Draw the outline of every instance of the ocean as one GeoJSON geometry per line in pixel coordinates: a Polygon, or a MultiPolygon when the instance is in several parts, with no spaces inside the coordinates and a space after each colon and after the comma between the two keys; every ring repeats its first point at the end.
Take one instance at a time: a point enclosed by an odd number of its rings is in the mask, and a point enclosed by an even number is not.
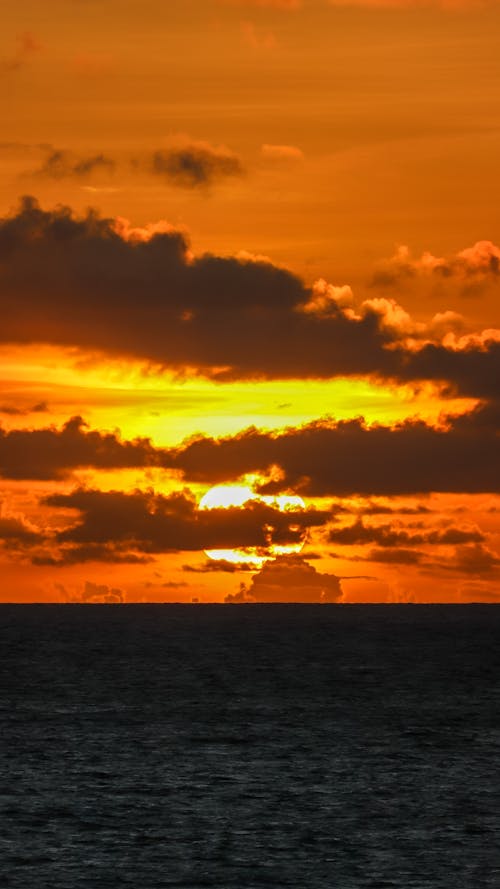
{"type": "Polygon", "coordinates": [[[0,885],[14,889],[98,889],[106,887],[249,889],[292,887],[299,889],[442,889],[500,888],[500,608],[495,606],[329,605],[122,605],[4,605],[0,607],[0,885]]]}

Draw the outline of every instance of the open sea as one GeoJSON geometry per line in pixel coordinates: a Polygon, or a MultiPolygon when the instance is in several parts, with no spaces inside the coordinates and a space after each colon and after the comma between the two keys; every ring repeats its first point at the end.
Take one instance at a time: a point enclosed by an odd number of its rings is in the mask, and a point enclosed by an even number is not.
{"type": "Polygon", "coordinates": [[[432,889],[500,889],[500,607],[484,605],[458,606],[225,605],[5,606],[0,606],[0,886],[15,889],[161,889],[171,887],[230,889],[293,887],[300,889],[432,889]]]}

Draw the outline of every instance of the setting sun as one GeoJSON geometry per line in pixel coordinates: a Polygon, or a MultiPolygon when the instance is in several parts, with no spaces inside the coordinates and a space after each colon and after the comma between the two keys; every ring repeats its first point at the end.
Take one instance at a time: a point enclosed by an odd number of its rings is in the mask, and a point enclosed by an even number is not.
{"type": "MultiPolygon", "coordinates": [[[[249,485],[218,485],[210,489],[201,499],[199,505],[200,510],[207,509],[227,509],[232,507],[241,508],[250,502],[259,502],[284,513],[290,513],[305,510],[305,504],[302,498],[296,495],[262,495],[253,490],[249,485]]],[[[252,547],[229,549],[215,549],[205,550],[207,556],[214,561],[225,561],[235,564],[246,564],[258,567],[280,555],[299,553],[302,549],[304,540],[294,543],[284,545],[273,542],[273,536],[274,528],[268,524],[265,529],[267,539],[265,547],[252,547]]]]}

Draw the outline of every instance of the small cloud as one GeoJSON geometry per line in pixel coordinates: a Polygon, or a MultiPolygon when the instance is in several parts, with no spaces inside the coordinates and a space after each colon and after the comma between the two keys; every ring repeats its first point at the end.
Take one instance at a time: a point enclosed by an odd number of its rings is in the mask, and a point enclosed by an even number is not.
{"type": "Polygon", "coordinates": [[[49,408],[46,402],[43,401],[25,408],[8,404],[0,405],[0,414],[3,414],[7,416],[25,416],[34,413],[43,413],[48,412],[49,408]]]}
{"type": "Polygon", "coordinates": [[[460,600],[472,602],[498,602],[500,599],[500,588],[498,584],[494,586],[490,583],[479,580],[465,581],[459,586],[458,592],[460,600]]]}
{"type": "Polygon", "coordinates": [[[208,559],[200,565],[192,565],[186,564],[181,567],[184,572],[195,573],[211,573],[215,572],[232,573],[243,571],[255,571],[259,565],[246,562],[230,562],[224,559],[208,559]]]}
{"type": "Polygon", "coordinates": [[[42,50],[42,45],[32,32],[25,31],[17,35],[16,40],[16,48],[12,54],[0,61],[0,71],[14,71],[23,67],[31,58],[42,50]]]}
{"type": "Polygon", "coordinates": [[[372,287],[398,287],[404,283],[430,282],[442,285],[455,282],[459,284],[463,296],[473,297],[479,295],[486,284],[498,279],[500,272],[500,247],[488,239],[475,242],[472,246],[447,256],[437,256],[429,251],[424,251],[420,257],[414,257],[408,245],[400,245],[391,257],[380,262],[377,266],[371,283],[372,287]]]}
{"type": "Polygon", "coordinates": [[[67,178],[86,179],[98,173],[104,173],[109,174],[113,172],[116,166],[114,160],[101,153],[81,157],[74,155],[71,151],[53,149],[49,154],[40,168],[34,171],[31,175],[38,177],[58,180],[67,178]]]}
{"type": "Polygon", "coordinates": [[[328,0],[329,6],[340,7],[347,7],[351,6],[359,8],[370,9],[400,10],[421,8],[425,9],[433,6],[450,12],[464,10],[468,8],[480,8],[489,4],[494,4],[498,0],[328,0]]]}
{"type": "Polygon", "coordinates": [[[315,567],[309,564],[300,555],[284,555],[264,564],[259,573],[254,576],[248,587],[242,584],[239,593],[227,596],[225,602],[230,603],[244,602],[291,603],[329,603],[339,601],[343,595],[340,579],[336,575],[318,572],[315,567]]]}
{"type": "Polygon", "coordinates": [[[254,50],[272,50],[276,48],[278,44],[274,32],[257,27],[253,22],[243,20],[240,24],[241,32],[243,36],[244,42],[254,50]]]}
{"type": "Polygon", "coordinates": [[[498,575],[500,572],[500,557],[488,547],[481,543],[477,543],[470,545],[457,546],[455,550],[455,566],[459,571],[470,574],[479,576],[484,575],[498,575]]]}
{"type": "Polygon", "coordinates": [[[213,146],[203,141],[196,141],[155,151],[152,155],[148,165],[150,172],[176,186],[189,189],[201,188],[213,185],[215,182],[226,178],[242,176],[244,171],[240,158],[224,146],[213,146]]]}
{"type": "Polygon", "coordinates": [[[113,66],[113,59],[110,55],[91,53],[79,53],[73,59],[71,64],[74,72],[83,77],[98,77],[109,72],[113,66]]]}
{"type": "Polygon", "coordinates": [[[377,548],[373,548],[365,558],[365,561],[376,562],[390,564],[413,565],[418,564],[423,557],[423,553],[417,550],[413,550],[402,548],[387,549],[377,548]]]}
{"type": "Polygon", "coordinates": [[[42,538],[38,530],[34,526],[21,516],[16,516],[5,512],[2,505],[0,503],[0,541],[9,548],[15,548],[21,546],[30,546],[40,542],[42,538]]]}
{"type": "Polygon", "coordinates": [[[240,7],[267,8],[289,11],[298,9],[302,7],[302,0],[219,0],[219,3],[229,6],[240,7]]]}
{"type": "Polygon", "coordinates": [[[290,145],[270,144],[264,143],[261,147],[261,155],[267,160],[275,162],[296,162],[304,160],[304,154],[301,149],[296,146],[290,145]]]}
{"type": "Polygon", "coordinates": [[[105,584],[98,584],[87,580],[80,595],[71,597],[67,592],[62,584],[57,584],[57,587],[62,594],[65,595],[66,601],[76,604],[122,604],[124,600],[124,595],[122,590],[118,588],[112,588],[105,584]]]}

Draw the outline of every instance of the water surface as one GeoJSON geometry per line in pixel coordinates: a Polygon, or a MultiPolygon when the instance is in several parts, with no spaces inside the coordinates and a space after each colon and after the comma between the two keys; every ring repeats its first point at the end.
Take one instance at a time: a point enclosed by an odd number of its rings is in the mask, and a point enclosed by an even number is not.
{"type": "Polygon", "coordinates": [[[44,606],[0,606],[0,885],[18,889],[100,889],[104,887],[254,889],[271,886],[304,889],[412,889],[476,889],[500,887],[500,609],[493,606],[44,606]]]}

